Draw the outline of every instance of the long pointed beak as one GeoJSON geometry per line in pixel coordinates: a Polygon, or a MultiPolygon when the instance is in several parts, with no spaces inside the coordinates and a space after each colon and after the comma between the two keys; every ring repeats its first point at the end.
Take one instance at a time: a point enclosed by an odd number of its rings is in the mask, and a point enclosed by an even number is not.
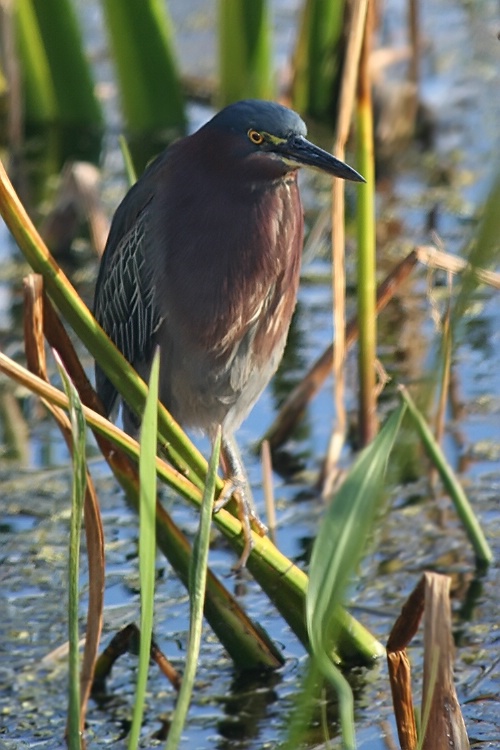
{"type": "Polygon", "coordinates": [[[364,178],[352,168],[343,162],[337,159],[326,151],[315,145],[303,137],[294,135],[276,149],[280,156],[289,163],[298,166],[307,166],[327,173],[336,177],[357,182],[367,182],[364,178]]]}

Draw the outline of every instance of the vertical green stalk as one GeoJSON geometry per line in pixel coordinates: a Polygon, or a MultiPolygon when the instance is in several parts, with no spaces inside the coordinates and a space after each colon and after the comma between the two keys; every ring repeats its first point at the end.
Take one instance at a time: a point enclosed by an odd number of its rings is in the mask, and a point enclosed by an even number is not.
{"type": "Polygon", "coordinates": [[[374,436],[377,430],[376,413],[376,392],[375,369],[377,326],[376,307],[376,250],[375,227],[375,174],[373,144],[373,115],[368,61],[371,44],[371,19],[373,10],[371,2],[368,9],[363,46],[360,61],[356,110],[357,136],[357,167],[366,180],[366,184],[358,186],[357,207],[358,257],[357,292],[359,327],[359,428],[361,445],[366,445],[374,436]]]}
{"type": "Polygon", "coordinates": [[[86,486],[86,436],[85,421],[79,397],[61,362],[57,361],[64,388],[70,403],[69,415],[71,424],[73,477],[72,482],[72,504],[70,526],[69,557],[69,600],[68,604],[69,620],[68,626],[69,636],[69,696],[67,741],[70,750],[81,750],[80,722],[80,671],[79,648],[79,567],[82,517],[86,486]]]}
{"type": "Polygon", "coordinates": [[[141,603],[139,665],[132,725],[128,745],[128,750],[135,750],[138,746],[142,721],[150,658],[153,624],[156,544],[156,507],[157,485],[156,467],[159,365],[159,353],[157,350],[152,365],[149,386],[141,429],[139,469],[140,483],[139,510],[139,551],[140,597],[141,603]]]}
{"type": "Polygon", "coordinates": [[[193,690],[201,643],[203,612],[207,578],[210,532],[216,484],[217,470],[219,464],[221,440],[221,430],[219,426],[213,448],[200,514],[200,520],[189,568],[190,619],[187,657],[180,692],[173,719],[170,727],[166,750],[175,750],[179,745],[183,728],[186,720],[193,690]]]}
{"type": "Polygon", "coordinates": [[[271,34],[267,0],[219,0],[218,6],[219,12],[219,102],[222,106],[243,98],[271,99],[274,95],[274,84],[272,73],[271,34]]]}

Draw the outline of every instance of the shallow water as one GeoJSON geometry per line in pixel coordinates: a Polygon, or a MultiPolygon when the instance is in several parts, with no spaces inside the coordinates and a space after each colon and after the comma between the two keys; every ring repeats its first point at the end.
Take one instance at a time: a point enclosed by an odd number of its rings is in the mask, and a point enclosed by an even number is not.
{"type": "MultiPolygon", "coordinates": [[[[66,582],[70,472],[66,450],[54,426],[33,403],[24,403],[30,431],[24,467],[4,457],[0,464],[0,748],[62,748],[65,721],[67,668],[65,658],[51,658],[51,652],[66,641],[66,582]]],[[[476,215],[498,165],[500,89],[498,74],[497,8],[493,2],[463,4],[456,0],[440,0],[423,6],[424,61],[422,95],[434,110],[437,122],[436,151],[429,157],[414,147],[405,151],[378,194],[378,211],[386,242],[380,244],[380,265],[385,271],[416,242],[427,241],[427,216],[437,206],[437,229],[447,252],[460,253],[474,230],[476,215]]],[[[384,643],[406,597],[426,570],[435,570],[452,576],[457,689],[473,748],[500,747],[499,578],[498,562],[483,574],[476,573],[472,552],[447,497],[432,497],[425,480],[427,464],[419,453],[405,457],[417,478],[396,491],[350,595],[350,610],[384,643]]],[[[260,622],[283,650],[285,666],[267,677],[240,677],[209,629],[205,629],[194,700],[182,747],[196,748],[276,747],[286,736],[293,698],[298,692],[306,654],[252,579],[236,580],[229,571],[235,557],[219,539],[211,551],[210,564],[254,620],[260,622]]],[[[500,384],[500,306],[497,292],[481,288],[463,326],[453,362],[463,412],[446,433],[445,446],[451,465],[461,468],[463,485],[482,523],[498,561],[500,557],[500,384]]],[[[329,261],[318,256],[305,269],[292,341],[282,370],[238,434],[259,508],[262,504],[260,467],[251,447],[271,422],[284,387],[295,381],[331,339],[329,261]]],[[[334,417],[329,384],[310,407],[303,424],[285,448],[302,470],[291,482],[275,476],[278,520],[277,543],[285,554],[303,565],[324,509],[311,490],[311,477],[319,468],[334,417]]],[[[381,318],[380,355],[394,379],[413,383],[434,369],[437,341],[431,315],[431,300],[443,300],[443,289],[428,285],[424,269],[419,271],[381,318]]],[[[94,458],[91,464],[103,510],[107,548],[107,583],[103,645],[124,625],[138,618],[137,519],[126,507],[103,462],[94,458]]],[[[375,750],[388,747],[387,732],[395,736],[386,667],[383,661],[371,670],[354,670],[358,746],[375,750]]],[[[126,656],[115,666],[109,688],[111,703],[99,707],[91,702],[88,715],[88,747],[125,746],[136,667],[135,658],[126,656]]],[[[183,666],[188,610],[187,596],[166,562],[159,556],[154,629],[160,646],[179,669],[183,666]]],[[[178,47],[182,69],[195,74],[213,70],[213,3],[170,2],[178,33],[178,47]]],[[[0,257],[6,261],[0,283],[0,327],[5,351],[17,351],[19,312],[18,287],[10,282],[22,274],[3,227],[0,231],[0,257]]],[[[147,748],[174,706],[173,692],[153,667],[150,678],[142,744],[147,748]]],[[[124,184],[115,138],[111,134],[105,165],[104,198],[112,211],[124,184]]],[[[294,2],[274,3],[279,63],[283,62],[293,41],[294,2]]],[[[388,44],[403,41],[401,9],[395,1],[386,4],[388,19],[383,30],[388,44]]],[[[327,182],[303,183],[309,210],[328,200],[327,182]]],[[[189,509],[168,499],[175,521],[191,535],[198,519],[189,509]]],[[[418,703],[422,653],[420,633],[410,649],[418,703]]],[[[349,361],[349,406],[354,407],[355,359],[349,361]]],[[[199,106],[190,108],[194,128],[209,114],[199,106]]],[[[97,10],[85,13],[88,30],[97,29],[97,10]]],[[[310,728],[309,747],[323,740],[320,728],[310,728]]],[[[92,50],[98,51],[103,38],[89,32],[92,50]]],[[[101,81],[109,74],[108,62],[97,62],[101,81]]],[[[83,291],[90,294],[91,284],[86,280],[83,291]]],[[[390,403],[393,386],[389,386],[386,403],[390,403]]],[[[82,588],[87,587],[83,563],[82,588]]],[[[111,119],[117,115],[110,101],[111,119]]],[[[354,258],[347,261],[352,274],[354,258]]]]}

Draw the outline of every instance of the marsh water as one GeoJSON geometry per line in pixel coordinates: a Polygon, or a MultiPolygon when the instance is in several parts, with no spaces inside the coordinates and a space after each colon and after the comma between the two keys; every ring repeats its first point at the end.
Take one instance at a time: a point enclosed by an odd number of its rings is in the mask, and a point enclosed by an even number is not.
{"type": "MultiPolygon", "coordinates": [[[[71,478],[70,460],[57,430],[38,403],[2,380],[2,449],[0,469],[0,748],[63,748],[67,691],[67,659],[54,651],[66,642],[67,555],[71,478]],[[20,419],[13,420],[12,395],[21,406],[20,419]]],[[[481,206],[499,169],[500,55],[498,2],[430,0],[421,4],[423,42],[421,95],[436,125],[432,149],[412,144],[398,152],[381,181],[377,200],[380,278],[416,244],[436,239],[428,234],[431,224],[447,253],[464,254],[476,229],[481,206]]],[[[409,443],[399,449],[399,482],[349,595],[348,608],[384,643],[404,601],[426,569],[451,575],[457,690],[473,748],[500,748],[500,575],[497,561],[486,572],[475,569],[474,555],[447,496],[430,490],[426,457],[409,443]]],[[[282,649],[285,666],[271,675],[240,675],[206,625],[193,702],[181,747],[189,748],[273,748],[285,739],[307,656],[302,647],[250,576],[233,577],[234,554],[216,537],[210,555],[211,568],[282,649]]],[[[448,419],[444,442],[447,458],[458,473],[498,560],[500,556],[500,301],[498,291],[481,286],[463,320],[453,358],[454,395],[461,408],[448,419]]],[[[298,306],[283,367],[238,434],[259,510],[263,511],[261,469],[253,447],[269,426],[284,395],[332,339],[330,268],[326,241],[305,263],[298,306]]],[[[304,567],[325,506],[313,488],[335,419],[330,381],[308,408],[305,418],[282,452],[281,462],[289,467],[286,476],[274,475],[279,549],[304,567]]],[[[433,313],[446,303],[445,277],[419,268],[380,318],[379,354],[392,379],[381,403],[386,412],[396,403],[395,383],[421,384],[435,372],[440,338],[433,313]]],[[[138,620],[137,521],[89,437],[89,459],[102,507],[106,542],[106,585],[103,645],[125,624],[138,620]]],[[[100,89],[106,92],[110,127],[103,159],[102,198],[110,215],[126,186],[117,140],[120,123],[98,6],[81,1],[79,8],[100,89]]],[[[356,669],[349,675],[355,691],[358,747],[379,750],[396,742],[386,664],[382,660],[370,669],[356,669]]],[[[181,71],[194,76],[215,75],[215,3],[171,1],[181,71]]],[[[125,746],[136,673],[136,658],[128,655],[117,662],[108,686],[109,701],[88,706],[87,747],[125,746]]],[[[188,619],[188,596],[163,558],[158,556],[154,635],[166,655],[182,671],[188,619]]],[[[21,279],[27,270],[4,226],[0,222],[0,334],[4,352],[21,358],[21,279]]],[[[174,694],[165,679],[153,667],[150,672],[142,746],[155,747],[174,705],[174,694]]],[[[292,52],[299,5],[292,0],[272,2],[277,68],[282,70],[292,52]]],[[[407,43],[402,3],[386,2],[381,32],[384,46],[393,47],[407,43]]],[[[308,229],[329,199],[329,182],[304,176],[302,182],[308,229]]],[[[80,255],[87,261],[74,269],[74,281],[90,302],[97,263],[83,243],[80,255]]],[[[164,499],[177,523],[191,536],[197,527],[197,516],[167,492],[164,499]]],[[[420,700],[422,640],[419,634],[411,647],[416,702],[420,700]]],[[[348,362],[348,407],[355,411],[356,365],[354,352],[348,362]]],[[[188,108],[193,129],[210,116],[210,110],[198,104],[188,108]]],[[[319,726],[310,727],[308,747],[324,742],[319,726]]],[[[347,261],[350,288],[354,283],[355,257],[352,244],[347,261]]],[[[86,568],[82,559],[82,628],[86,601],[86,568]]],[[[395,86],[402,72],[396,67],[383,74],[395,86]]],[[[332,708],[331,735],[337,732],[332,708]]]]}

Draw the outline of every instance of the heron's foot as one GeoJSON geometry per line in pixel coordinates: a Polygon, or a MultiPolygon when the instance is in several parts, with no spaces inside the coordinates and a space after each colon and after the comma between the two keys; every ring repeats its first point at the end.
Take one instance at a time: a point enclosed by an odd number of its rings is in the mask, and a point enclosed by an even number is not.
{"type": "Polygon", "coordinates": [[[245,567],[249,556],[254,546],[252,534],[252,529],[260,536],[265,536],[268,530],[264,523],[260,520],[256,513],[252,503],[248,496],[248,486],[245,477],[236,475],[228,478],[214,507],[213,513],[219,512],[229,501],[234,495],[237,505],[238,513],[238,517],[242,525],[242,529],[244,540],[244,546],[242,554],[238,562],[234,567],[234,570],[240,570],[245,567]]]}

